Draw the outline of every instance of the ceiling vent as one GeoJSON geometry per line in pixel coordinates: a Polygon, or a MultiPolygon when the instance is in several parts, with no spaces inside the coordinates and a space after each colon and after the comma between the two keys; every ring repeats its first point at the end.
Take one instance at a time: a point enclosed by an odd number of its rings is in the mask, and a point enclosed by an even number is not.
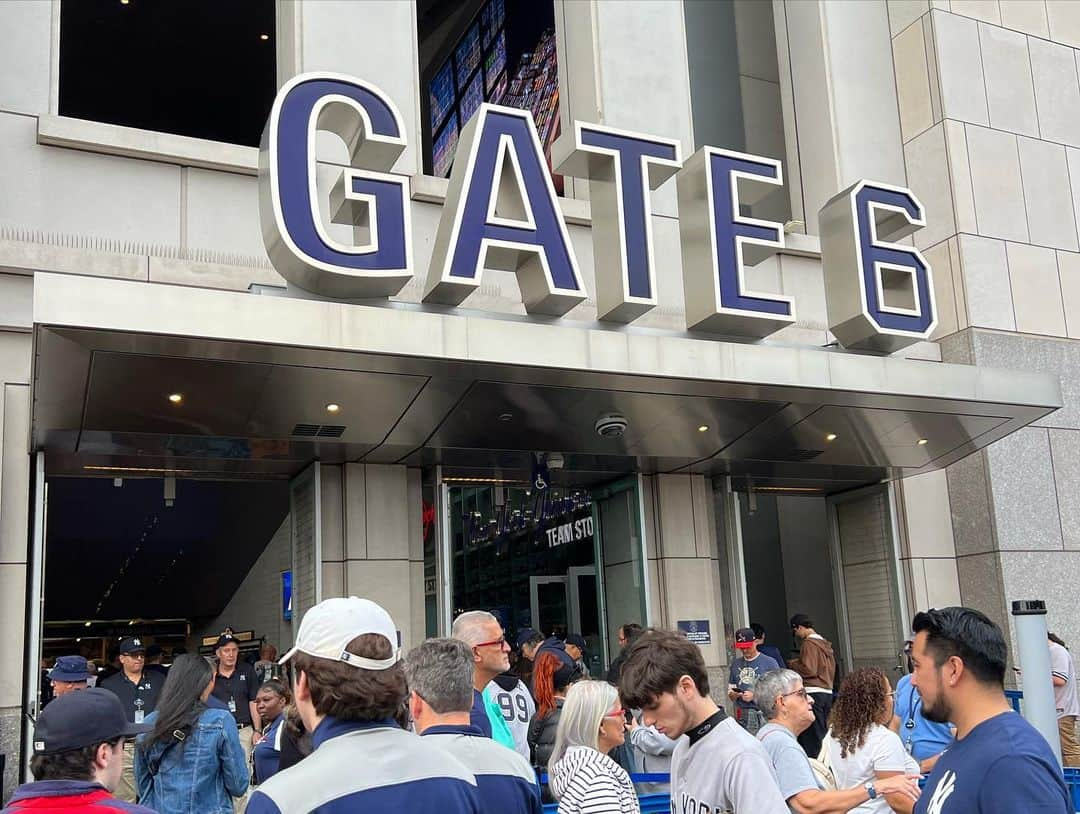
{"type": "Polygon", "coordinates": [[[346,428],[340,425],[324,425],[299,423],[292,430],[291,436],[295,437],[316,438],[338,438],[342,436],[346,428]]]}
{"type": "Polygon", "coordinates": [[[816,449],[788,448],[770,450],[764,458],[764,460],[790,462],[807,462],[812,460],[823,454],[824,450],[816,449]]]}

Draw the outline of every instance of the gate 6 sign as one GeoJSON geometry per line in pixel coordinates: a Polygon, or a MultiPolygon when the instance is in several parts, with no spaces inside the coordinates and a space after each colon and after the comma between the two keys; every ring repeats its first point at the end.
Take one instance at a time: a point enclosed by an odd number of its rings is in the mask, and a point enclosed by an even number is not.
{"type": "MultiPolygon", "coordinates": [[[[745,269],[784,247],[782,224],[744,215],[745,207],[783,183],[782,165],[772,159],[705,146],[684,162],[679,141],[575,121],[571,148],[556,170],[590,181],[598,319],[628,324],[657,306],[657,279],[671,268],[654,253],[650,192],[675,175],[678,194],[683,283],[688,330],[761,339],[796,320],[797,303],[790,297],[750,289],[745,269]]],[[[320,295],[352,299],[394,296],[413,276],[409,178],[390,171],[407,144],[405,120],[387,94],[362,80],[338,74],[316,73],[294,77],[278,93],[264,132],[260,154],[260,211],[264,239],[271,262],[289,282],[320,295]],[[337,134],[349,149],[349,163],[329,192],[329,220],[352,227],[352,243],[337,241],[323,223],[317,183],[316,136],[321,130],[337,134]]],[[[423,289],[423,301],[458,306],[480,286],[486,269],[515,272],[527,312],[559,317],[589,297],[530,112],[484,103],[462,131],[423,289]]],[[[923,208],[910,190],[863,180],[830,200],[821,211],[821,242],[830,328],[845,347],[891,352],[930,336],[936,324],[931,268],[917,250],[895,241],[925,224],[923,208]]]]}

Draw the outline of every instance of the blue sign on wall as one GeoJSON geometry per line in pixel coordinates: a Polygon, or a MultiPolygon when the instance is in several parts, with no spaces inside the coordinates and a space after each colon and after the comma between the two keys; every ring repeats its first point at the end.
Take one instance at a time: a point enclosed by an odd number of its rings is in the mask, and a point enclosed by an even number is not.
{"type": "Polygon", "coordinates": [[[292,570],[282,571],[281,577],[282,587],[282,607],[284,620],[291,621],[292,617],[292,570]]]}
{"type": "Polygon", "coordinates": [[[686,636],[689,641],[698,645],[706,645],[711,644],[711,633],[709,620],[679,620],[677,623],[677,629],[686,636]]]}

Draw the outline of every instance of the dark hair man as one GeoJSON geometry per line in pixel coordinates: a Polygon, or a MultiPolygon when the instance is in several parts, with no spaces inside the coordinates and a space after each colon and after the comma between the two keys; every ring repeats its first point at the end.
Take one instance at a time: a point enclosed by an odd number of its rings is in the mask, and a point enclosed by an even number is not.
{"type": "Polygon", "coordinates": [[[64,812],[68,814],[103,814],[119,812],[130,814],[155,814],[150,809],[118,800],[111,795],[119,783],[123,764],[123,741],[150,729],[150,725],[129,723],[120,700],[105,689],[92,688],[56,698],[38,717],[34,732],[31,768],[35,781],[18,787],[2,814],[30,811],[64,812]]]}
{"type": "MultiPolygon", "coordinates": [[[[140,637],[126,637],[120,641],[118,649],[121,669],[99,683],[101,687],[113,693],[119,698],[128,721],[139,724],[155,709],[165,680],[160,675],[145,670],[145,656],[146,648],[140,637]]],[[[118,798],[130,802],[136,802],[137,796],[134,774],[134,738],[128,738],[124,744],[124,761],[121,779],[115,791],[118,798]]]]}
{"type": "Polygon", "coordinates": [[[218,663],[217,672],[211,695],[226,706],[233,716],[238,728],[241,745],[249,762],[255,739],[254,734],[261,730],[261,720],[255,703],[260,683],[253,665],[239,659],[239,646],[234,636],[227,628],[217,641],[215,651],[218,663]]]}
{"type": "Polygon", "coordinates": [[[407,654],[405,672],[410,691],[410,711],[417,732],[454,756],[476,777],[480,801],[484,810],[504,814],[541,814],[542,806],[534,772],[528,761],[519,754],[482,735],[481,731],[470,724],[470,711],[472,706],[473,668],[472,650],[463,642],[455,639],[436,638],[425,641],[407,654]]]}
{"type": "Polygon", "coordinates": [[[1001,630],[982,613],[962,606],[917,613],[912,626],[916,634],[913,649],[914,672],[912,682],[923,699],[923,714],[930,720],[956,726],[956,742],[940,755],[914,811],[918,814],[983,814],[989,812],[1021,811],[1042,814],[1070,814],[1074,810],[1057,761],[1045,739],[1021,716],[1013,712],[1002,691],[1008,651],[1001,630]]]}
{"type": "Polygon", "coordinates": [[[797,741],[797,736],[814,722],[813,699],[806,691],[801,676],[789,669],[777,669],[764,674],[757,682],[755,695],[759,708],[769,722],[758,731],[757,736],[769,754],[778,778],[782,794],[794,814],[823,814],[827,812],[848,812],[879,796],[890,802],[890,794],[905,798],[908,806],[919,797],[918,777],[899,774],[847,789],[821,789],[807,756],[797,741]]]}
{"type": "Polygon", "coordinates": [[[801,641],[799,657],[789,661],[787,666],[802,677],[807,692],[813,695],[814,723],[797,738],[809,757],[816,758],[820,752],[822,742],[828,730],[828,719],[833,703],[833,685],[836,668],[836,662],[832,645],[814,629],[814,622],[805,614],[795,614],[790,621],[793,635],[801,641]]]}
{"type": "Polygon", "coordinates": [[[750,628],[754,631],[757,648],[761,653],[774,659],[780,667],[785,665],[786,661],[778,648],[774,645],[766,644],[766,630],[762,625],[756,622],[750,622],[750,628]]]}
{"type": "Polygon", "coordinates": [[[773,766],[763,746],[722,711],[709,695],[709,683],[704,660],[698,647],[676,631],[647,631],[628,648],[619,686],[624,706],[642,709],[641,722],[678,741],[671,759],[671,811],[721,811],[736,814],[788,814],[788,808],[779,790],[773,766]]]}
{"type": "Polygon", "coordinates": [[[642,633],[644,629],[636,623],[627,623],[619,627],[617,634],[617,640],[621,649],[619,654],[613,660],[608,670],[607,681],[615,686],[619,685],[621,671],[629,648],[642,633]]]}
{"type": "Polygon", "coordinates": [[[86,689],[90,676],[88,662],[84,657],[76,655],[58,657],[53,668],[49,674],[50,683],[53,691],[54,698],[58,698],[71,692],[86,689]]]}
{"type": "Polygon", "coordinates": [[[480,814],[481,809],[474,776],[461,763],[433,744],[404,730],[394,722],[408,695],[400,658],[396,625],[384,608],[369,600],[350,597],[324,600],[305,612],[294,647],[280,661],[290,665],[295,704],[307,730],[312,733],[314,751],[301,762],[265,781],[252,795],[245,810],[250,814],[347,814],[358,811],[414,812],[420,814],[480,814]]]}

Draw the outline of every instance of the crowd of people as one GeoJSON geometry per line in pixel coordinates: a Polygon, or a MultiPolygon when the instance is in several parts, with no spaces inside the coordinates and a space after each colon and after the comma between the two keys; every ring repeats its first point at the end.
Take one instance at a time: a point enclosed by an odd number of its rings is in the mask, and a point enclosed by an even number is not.
{"type": "MultiPolygon", "coordinates": [[[[838,683],[834,650],[802,613],[790,620],[799,655],[785,661],[758,625],[737,630],[727,692],[734,716],[717,704],[701,650],[681,633],[626,624],[619,631],[621,650],[605,680],[586,675],[583,639],[559,640],[525,629],[510,643],[498,618],[485,611],[464,612],[454,620],[449,638],[430,638],[404,654],[392,617],[373,601],[352,597],[325,600],[304,614],[294,647],[277,662],[265,656],[254,667],[238,658],[238,644],[228,632],[218,640],[214,659],[182,653],[165,672],[146,668],[143,643],[135,636],[120,642],[120,670],[93,689],[79,656],[58,659],[51,676],[55,698],[36,719],[31,766],[35,781],[21,786],[1,814],[35,810],[151,814],[289,814],[379,811],[539,814],[549,794],[561,814],[633,814],[640,811],[634,772],[668,774],[672,812],[762,814],[849,812],[968,814],[1014,811],[1061,814],[1074,811],[1060,768],[1046,740],[1011,707],[1004,694],[1007,653],[1002,631],[978,610],[956,607],[918,613],[907,649],[909,672],[894,689],[881,669],[854,669],[838,683]]],[[[1076,695],[1071,657],[1055,636],[1051,649],[1064,755],[1075,754],[1076,695]]]]}

